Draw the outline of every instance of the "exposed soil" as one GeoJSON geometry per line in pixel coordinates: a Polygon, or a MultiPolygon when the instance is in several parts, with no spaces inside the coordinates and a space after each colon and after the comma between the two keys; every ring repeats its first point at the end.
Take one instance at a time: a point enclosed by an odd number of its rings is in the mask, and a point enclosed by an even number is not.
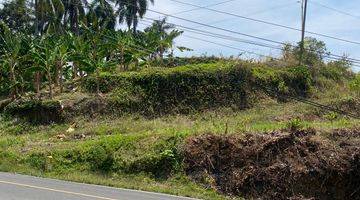
{"type": "Polygon", "coordinates": [[[251,199],[318,199],[322,200],[339,199],[360,199],[360,129],[356,130],[337,130],[322,137],[313,130],[307,130],[288,132],[274,132],[263,134],[250,134],[244,137],[228,136],[206,135],[190,138],[185,144],[185,167],[187,174],[196,181],[214,188],[228,195],[236,195],[251,199]]]}

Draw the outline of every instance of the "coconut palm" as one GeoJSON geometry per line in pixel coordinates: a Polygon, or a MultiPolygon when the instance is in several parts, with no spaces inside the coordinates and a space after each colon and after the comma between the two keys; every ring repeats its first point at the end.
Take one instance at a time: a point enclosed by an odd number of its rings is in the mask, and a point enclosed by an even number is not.
{"type": "Polygon", "coordinates": [[[116,22],[116,14],[111,4],[106,0],[95,0],[89,5],[89,10],[87,14],[87,26],[92,28],[93,30],[97,31],[102,29],[115,30],[116,22]]]}
{"type": "Polygon", "coordinates": [[[136,33],[136,29],[138,24],[139,18],[143,18],[147,10],[150,1],[153,5],[154,1],[155,0],[115,0],[115,5],[117,6],[117,10],[119,19],[119,23],[124,23],[125,21],[129,29],[133,28],[133,32],[136,33]]]}
{"type": "Polygon", "coordinates": [[[65,11],[64,3],[60,0],[35,0],[35,27],[36,35],[38,35],[38,33],[42,34],[47,31],[57,32],[60,30],[62,30],[62,26],[61,21],[65,11]]]}
{"type": "Polygon", "coordinates": [[[184,32],[175,29],[174,30],[175,26],[166,22],[166,18],[163,19],[154,21],[152,25],[144,30],[145,34],[147,35],[148,41],[144,42],[147,44],[151,44],[156,47],[156,51],[154,53],[153,57],[158,57],[162,60],[164,56],[164,53],[173,48],[174,44],[174,40],[184,32]]]}
{"type": "Polygon", "coordinates": [[[88,7],[88,2],[85,0],[62,0],[64,7],[63,24],[66,28],[70,28],[70,29],[74,34],[79,35],[80,33],[80,25],[82,21],[85,21],[86,17],[86,9],[84,9],[88,7]]]}

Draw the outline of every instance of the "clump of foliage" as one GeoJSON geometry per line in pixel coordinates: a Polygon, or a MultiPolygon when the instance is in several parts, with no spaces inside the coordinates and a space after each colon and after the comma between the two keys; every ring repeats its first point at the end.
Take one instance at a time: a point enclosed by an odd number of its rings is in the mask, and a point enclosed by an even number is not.
{"type": "Polygon", "coordinates": [[[4,108],[4,115],[19,118],[25,120],[33,124],[48,124],[56,122],[57,123],[63,121],[62,109],[60,103],[57,101],[52,101],[28,100],[22,101],[24,100],[18,100],[20,101],[15,101],[11,103],[4,108]]]}
{"type": "Polygon", "coordinates": [[[360,97],[360,74],[358,74],[350,83],[350,89],[354,92],[360,97]]]}
{"type": "Polygon", "coordinates": [[[282,60],[291,65],[297,65],[301,62],[299,61],[302,60],[302,64],[309,66],[316,66],[323,63],[323,60],[325,56],[329,54],[325,43],[314,38],[308,37],[306,37],[304,43],[304,49],[305,49],[303,53],[301,53],[301,43],[298,43],[298,45],[294,46],[290,44],[287,44],[283,46],[282,60]]]}
{"type": "Polygon", "coordinates": [[[89,77],[83,80],[83,87],[90,92],[96,92],[99,83],[101,93],[110,93],[112,105],[121,111],[151,113],[151,114],[180,113],[216,108],[225,106],[240,109],[246,108],[252,105],[254,98],[255,92],[265,92],[279,98],[283,95],[308,96],[310,93],[312,85],[310,73],[306,67],[296,67],[280,69],[272,69],[263,65],[259,65],[249,62],[229,62],[225,63],[203,64],[163,69],[159,68],[149,69],[138,72],[121,73],[116,75],[105,73],[101,74],[100,78],[96,77],[89,77]]]}
{"type": "Polygon", "coordinates": [[[98,76],[103,72],[115,73],[121,71],[136,70],[150,65],[146,64],[157,60],[161,60],[172,52],[174,48],[184,49],[184,47],[178,47],[174,46],[174,40],[183,33],[166,24],[166,19],[155,22],[143,31],[139,31],[133,32],[95,27],[94,23],[89,26],[84,25],[78,28],[75,34],[70,31],[66,31],[60,34],[49,31],[39,36],[34,36],[13,30],[6,24],[0,21],[0,95],[9,96],[14,99],[21,97],[27,92],[35,92],[39,97],[42,91],[46,91],[51,99],[57,92],[61,93],[64,92],[64,83],[74,82],[87,76],[92,75],[98,76]],[[81,34],[77,32],[81,30],[81,34]]]}
{"type": "Polygon", "coordinates": [[[47,153],[34,151],[25,156],[23,162],[35,168],[44,172],[49,171],[65,171],[75,169],[106,173],[124,173],[133,174],[146,173],[156,178],[167,178],[171,173],[175,173],[181,170],[182,154],[179,148],[185,136],[180,134],[175,136],[165,135],[157,135],[158,140],[148,143],[151,138],[145,134],[137,134],[135,135],[118,135],[100,138],[95,141],[87,141],[77,146],[66,149],[51,151],[47,153]],[[140,143],[146,145],[140,147],[136,146],[140,143]]]}

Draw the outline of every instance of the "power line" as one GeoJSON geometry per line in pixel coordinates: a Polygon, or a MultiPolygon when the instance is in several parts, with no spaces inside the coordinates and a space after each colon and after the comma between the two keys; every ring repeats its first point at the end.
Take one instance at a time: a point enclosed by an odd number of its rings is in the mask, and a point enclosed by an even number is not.
{"type": "MultiPolygon", "coordinates": [[[[279,9],[287,7],[291,5],[294,5],[295,2],[291,2],[291,3],[284,4],[282,5],[276,6],[266,9],[261,10],[246,14],[247,17],[254,15],[255,15],[267,12],[272,11],[276,9],[279,9]]],[[[215,24],[219,23],[233,19],[234,19],[234,17],[232,18],[228,18],[220,20],[210,22],[207,24],[215,24]]],[[[198,26],[196,28],[200,27],[202,26],[198,26]]]]}
{"type": "MultiPolygon", "coordinates": [[[[225,29],[214,26],[212,26],[202,23],[186,19],[157,11],[149,9],[148,8],[149,11],[160,14],[166,16],[171,16],[171,17],[179,19],[197,24],[198,24],[209,27],[232,33],[243,35],[261,40],[267,41],[283,45],[287,44],[285,43],[284,43],[268,39],[254,36],[248,34],[240,33],[238,32],[225,29]]],[[[342,57],[344,56],[333,55],[335,54],[330,54],[330,56],[328,56],[324,55],[324,57],[332,59],[336,59],[336,60],[344,58],[342,57]],[[332,56],[334,57],[329,57],[332,56]]],[[[347,58],[350,62],[355,63],[360,62],[360,60],[351,58],[347,58]]],[[[260,46],[265,46],[263,45],[256,44],[256,42],[248,43],[260,46]]],[[[235,41],[241,42],[239,41],[243,39],[241,39],[237,38],[235,41]]],[[[201,30],[192,28],[194,30],[204,32],[201,30]]],[[[84,5],[82,6],[86,7],[88,7],[90,6],[84,5]]],[[[155,20],[157,19],[148,18],[148,19],[155,20]]],[[[182,27],[179,25],[173,24],[173,25],[182,27]]],[[[295,47],[294,45],[289,44],[290,46],[295,47]]],[[[360,67],[360,66],[352,65],[355,67],[360,67]]],[[[233,37],[231,37],[227,36],[227,37],[232,38],[233,40],[233,37]]],[[[273,48],[269,46],[268,46],[266,47],[273,48]]],[[[192,29],[187,27],[185,28],[192,29]]],[[[244,41],[245,40],[241,41],[244,42],[244,41]]],[[[139,46],[138,46],[138,47],[142,48],[139,46]]],[[[169,24],[171,23],[166,23],[169,24]]]]}
{"type": "MultiPolygon", "coordinates": [[[[308,100],[303,98],[291,96],[289,95],[281,94],[278,92],[271,89],[265,87],[265,89],[269,92],[275,93],[276,95],[287,98],[287,99],[291,99],[304,103],[326,110],[339,113],[340,114],[344,115],[357,119],[360,117],[351,113],[346,112],[342,110],[337,109],[329,106],[323,105],[319,103],[308,100]]],[[[197,39],[223,46],[225,46],[229,48],[234,48],[235,50],[235,47],[230,46],[205,40],[198,38],[197,39]]],[[[263,55],[248,51],[237,48],[236,49],[244,52],[251,53],[263,56],[265,55],[263,55]]],[[[271,56],[267,56],[265,57],[269,57],[271,56]]],[[[259,87],[263,87],[265,86],[261,86],[259,87]]],[[[189,37],[191,36],[186,36],[189,37]]],[[[196,37],[191,37],[194,38],[196,37]]],[[[275,59],[277,58],[272,58],[275,59]]]]}
{"type": "MultiPolygon", "coordinates": [[[[272,93],[273,95],[278,96],[284,98],[293,100],[319,108],[325,110],[338,113],[355,119],[360,119],[360,116],[359,116],[355,114],[344,111],[330,106],[324,105],[314,101],[311,101],[307,99],[290,95],[283,94],[268,87],[260,85],[257,86],[264,90],[268,93],[272,93]]],[[[200,38],[189,36],[183,36],[205,42],[210,43],[229,48],[256,55],[264,57],[268,57],[272,59],[279,60],[279,59],[271,57],[272,56],[267,56],[253,52],[245,50],[231,46],[218,43],[211,41],[205,40],[200,38]]]]}
{"type": "MultiPolygon", "coordinates": [[[[218,43],[211,41],[195,37],[191,36],[184,36],[183,34],[183,37],[186,37],[194,39],[205,42],[213,44],[220,46],[226,47],[232,49],[241,51],[247,53],[257,55],[262,57],[266,57],[277,60],[281,61],[280,60],[280,59],[269,56],[268,56],[261,54],[246,50],[242,49],[232,46],[219,43],[218,43]]],[[[200,32],[192,31],[188,31],[194,33],[208,36],[212,37],[216,37],[210,34],[205,34],[200,32]]],[[[146,24],[144,25],[148,25],[150,24],[146,24]]],[[[225,37],[224,39],[226,39],[225,37]]],[[[269,48],[271,48],[270,46],[269,48]]]]}
{"type": "MultiPolygon", "coordinates": [[[[324,105],[314,101],[311,101],[307,99],[290,95],[283,94],[277,91],[266,86],[261,85],[257,85],[257,87],[259,87],[264,90],[268,93],[272,93],[273,95],[288,99],[294,100],[305,104],[325,110],[333,112],[356,119],[360,119],[360,116],[359,116],[355,114],[344,111],[330,106],[324,105]]],[[[267,56],[250,51],[227,45],[199,38],[191,36],[183,36],[186,37],[213,44],[220,46],[226,47],[232,49],[238,50],[242,52],[257,55],[263,57],[267,57],[272,59],[281,61],[280,59],[269,56],[267,56]]]]}
{"type": "Polygon", "coordinates": [[[331,10],[342,14],[345,15],[359,19],[360,19],[360,16],[354,15],[348,12],[343,11],[336,8],[331,7],[317,2],[315,1],[311,1],[309,0],[309,3],[325,8],[329,10],[331,10]]]}
{"type": "MultiPolygon", "coordinates": [[[[195,4],[188,3],[177,0],[169,0],[171,1],[186,5],[188,5],[202,9],[208,10],[210,11],[228,15],[256,22],[265,24],[279,27],[296,31],[301,31],[301,29],[296,28],[280,24],[252,18],[236,14],[228,12],[218,10],[209,8],[205,8],[197,5],[195,4]]],[[[360,45],[360,42],[350,40],[336,37],[320,33],[318,33],[310,31],[306,31],[306,33],[332,39],[353,44],[360,45]]]]}
{"type": "MultiPolygon", "coordinates": [[[[199,34],[216,38],[218,38],[233,41],[238,42],[255,45],[265,47],[282,50],[282,48],[281,47],[263,43],[258,42],[249,40],[247,40],[226,35],[215,33],[208,31],[185,26],[173,23],[165,22],[168,24],[176,27],[181,30],[181,29],[185,30],[189,32],[193,32],[199,34]]],[[[146,19],[150,20],[154,20],[153,18],[143,17],[146,19]]]]}
{"type": "MultiPolygon", "coordinates": [[[[250,34],[241,33],[234,31],[229,30],[227,29],[221,28],[214,26],[209,25],[191,20],[190,20],[172,15],[157,11],[156,10],[148,9],[151,12],[157,13],[166,16],[171,16],[171,17],[186,21],[197,24],[209,27],[220,30],[225,31],[236,34],[239,34],[245,36],[250,37],[261,40],[269,42],[277,43],[278,44],[284,45],[287,43],[280,42],[273,40],[268,39],[250,35],[250,34]]],[[[350,61],[354,63],[360,62],[360,60],[358,59],[350,58],[346,58],[350,61]]],[[[335,57],[335,59],[341,59],[345,57],[333,54],[328,54],[331,56],[335,57]]],[[[85,7],[91,8],[87,5],[82,5],[85,7]]],[[[72,5],[81,5],[79,4],[73,4],[72,2],[72,5]]],[[[293,47],[295,47],[296,46],[289,44],[293,47]]],[[[131,4],[130,2],[130,5],[134,5],[136,4],[131,4]]],[[[311,51],[312,50],[306,49],[307,50],[311,51]]],[[[333,57],[325,56],[331,58],[333,57]]],[[[155,20],[157,19],[153,19],[151,20],[155,20]]],[[[176,0],[171,0],[174,1],[176,0]]]]}
{"type": "MultiPolygon", "coordinates": [[[[238,42],[260,46],[270,48],[270,49],[283,50],[281,47],[266,45],[252,41],[244,40],[237,38],[232,37],[225,35],[218,34],[210,32],[202,31],[195,31],[198,29],[195,29],[171,23],[166,23],[168,24],[177,27],[177,29],[202,35],[212,37],[217,39],[221,39],[238,42]]],[[[211,41],[205,41],[204,39],[200,39],[202,41],[217,45],[222,46],[233,49],[244,51],[247,51],[236,47],[227,45],[225,46],[224,45],[219,43],[215,43],[211,41]]],[[[283,62],[281,59],[269,56],[267,56],[257,53],[252,52],[248,52],[248,53],[258,55],[264,57],[269,57],[269,58],[283,62]]],[[[326,58],[330,60],[338,60],[338,58],[333,57],[324,55],[324,58],[326,58]]],[[[351,64],[355,67],[360,67],[360,65],[351,64]]],[[[151,23],[150,19],[146,22],[151,23]]],[[[144,25],[148,25],[150,24],[146,24],[144,25]]],[[[197,40],[199,40],[199,39],[198,37],[197,40]]],[[[145,21],[147,20],[142,20],[145,21]]]]}
{"type": "Polygon", "coordinates": [[[231,49],[238,50],[242,52],[251,54],[263,57],[269,58],[275,60],[281,61],[280,59],[269,56],[268,56],[254,52],[250,51],[235,47],[228,45],[223,44],[211,41],[199,38],[191,36],[184,36],[182,37],[186,37],[194,39],[208,43],[213,44],[220,46],[226,47],[231,49]]]}
{"type": "MultiPolygon", "coordinates": [[[[289,45],[293,47],[297,47],[296,46],[282,42],[277,41],[269,39],[256,36],[248,34],[235,31],[207,24],[191,20],[185,18],[179,17],[169,14],[165,13],[150,9],[147,9],[151,12],[163,15],[164,16],[168,16],[185,21],[204,26],[230,33],[244,36],[273,43],[284,45],[289,45]]],[[[359,59],[350,58],[346,58],[350,61],[355,63],[360,61],[359,59]]],[[[338,58],[336,59],[341,59],[345,56],[341,56],[334,54],[329,54],[329,55],[338,58]]],[[[304,49],[310,51],[312,50],[306,49],[304,49]]]]}
{"type": "Polygon", "coordinates": [[[196,11],[194,10],[199,10],[203,8],[207,8],[220,5],[235,1],[238,1],[236,0],[228,0],[224,1],[212,4],[207,5],[200,8],[195,8],[187,10],[181,11],[174,13],[173,14],[173,15],[177,15],[189,12],[196,11]]]}

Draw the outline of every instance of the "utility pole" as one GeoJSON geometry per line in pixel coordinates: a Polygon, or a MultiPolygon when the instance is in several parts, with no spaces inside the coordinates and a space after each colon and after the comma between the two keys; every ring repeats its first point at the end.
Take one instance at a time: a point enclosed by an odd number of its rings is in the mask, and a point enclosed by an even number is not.
{"type": "Polygon", "coordinates": [[[301,47],[300,52],[301,50],[300,55],[300,65],[301,65],[303,61],[303,57],[305,48],[304,46],[305,38],[306,19],[307,13],[307,8],[308,0],[302,0],[302,29],[301,40],[300,49],[301,47]]]}

